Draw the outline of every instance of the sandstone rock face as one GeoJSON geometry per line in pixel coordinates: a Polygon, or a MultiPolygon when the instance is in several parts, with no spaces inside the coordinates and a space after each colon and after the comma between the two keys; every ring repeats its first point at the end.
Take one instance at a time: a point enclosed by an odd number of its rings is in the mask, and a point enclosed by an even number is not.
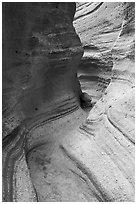
{"type": "MultiPolygon", "coordinates": [[[[21,135],[22,129],[29,130],[44,121],[50,121],[64,116],[78,109],[81,91],[79,83],[77,79],[77,67],[83,54],[83,48],[72,24],[74,13],[75,15],[75,3],[3,3],[3,123],[4,151],[3,155],[5,165],[4,170],[5,178],[8,178],[4,185],[5,194],[4,195],[4,200],[9,201],[12,197],[12,186],[7,191],[6,186],[11,185],[13,178],[8,177],[12,177],[14,164],[11,164],[17,162],[15,158],[21,159],[20,158],[24,153],[17,151],[24,148],[24,134],[26,138],[25,130],[21,135]],[[8,172],[6,169],[8,164],[10,167],[8,172]]],[[[29,145],[28,150],[37,144],[30,136],[28,143],[29,145]]]]}
{"type": "Polygon", "coordinates": [[[83,59],[80,65],[80,78],[83,89],[96,98],[99,98],[102,94],[103,89],[104,94],[103,95],[90,112],[86,122],[81,127],[82,133],[78,135],[80,137],[74,145],[72,150],[76,158],[80,160],[88,169],[89,175],[98,186],[99,191],[104,195],[103,198],[110,201],[134,201],[134,154],[135,136],[134,123],[135,117],[134,113],[135,109],[134,98],[135,78],[134,63],[134,48],[135,44],[134,33],[134,18],[135,12],[134,7],[134,3],[114,3],[79,3],[77,6],[77,10],[74,23],[76,30],[79,35],[85,50],[83,59]],[[100,83],[99,78],[102,77],[102,85],[105,84],[110,76],[111,81],[107,89],[104,88],[99,90],[100,83]],[[95,86],[91,86],[91,82],[88,77],[95,78],[95,86]],[[112,68],[112,74],[108,76],[108,74],[112,68]],[[88,138],[85,143],[86,135],[88,138]],[[85,144],[85,148],[83,147],[83,143],[85,144]]]}
{"type": "Polygon", "coordinates": [[[134,201],[134,148],[135,144],[134,131],[134,46],[134,3],[75,3],[61,3],[3,3],[3,138],[3,201],[72,201],[110,202],[127,201],[134,201]],[[77,67],[82,90],[91,96],[94,106],[89,113],[80,108],[80,102],[86,100],[90,102],[89,96],[82,93],[77,76],[77,67]]]}
{"type": "MultiPolygon", "coordinates": [[[[91,95],[95,102],[101,97],[109,83],[112,77],[112,67],[114,71],[114,65],[118,59],[126,58],[126,54],[128,55],[126,60],[133,56],[134,46],[134,37],[133,39],[134,31],[134,3],[128,4],[119,2],[109,3],[106,2],[102,3],[93,3],[91,2],[85,3],[77,3],[77,9],[74,20],[74,26],[81,40],[84,50],[84,55],[81,62],[78,74],[81,82],[82,88],[91,95]],[[124,34],[123,38],[119,38],[123,29],[127,29],[126,33],[124,34]],[[128,53],[128,48],[129,50],[129,56],[128,53]],[[128,39],[126,38],[128,34],[128,39]],[[117,41],[119,43],[116,45],[117,41]],[[115,59],[117,56],[117,60],[115,59]]],[[[131,75],[133,71],[128,70],[128,68],[124,69],[131,75]]],[[[123,69],[122,75],[126,76],[123,69]]],[[[118,75],[121,73],[119,69],[118,75]]],[[[121,66],[118,68],[122,70],[121,66]]]]}
{"type": "Polygon", "coordinates": [[[8,134],[20,123],[24,120],[32,118],[34,119],[40,115],[49,112],[49,114],[54,115],[68,109],[69,110],[78,108],[77,96],[79,85],[76,80],[77,66],[81,57],[83,54],[83,48],[72,24],[73,18],[75,11],[75,4],[68,4],[48,3],[44,4],[36,3],[13,3],[9,4],[5,3],[3,6],[3,79],[3,113],[4,136],[8,134]]]}

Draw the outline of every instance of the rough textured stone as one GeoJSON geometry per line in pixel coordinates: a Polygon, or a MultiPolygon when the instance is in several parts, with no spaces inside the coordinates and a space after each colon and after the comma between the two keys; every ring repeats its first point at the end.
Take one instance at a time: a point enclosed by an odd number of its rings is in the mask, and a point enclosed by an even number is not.
{"type": "Polygon", "coordinates": [[[119,3],[115,2],[109,3],[77,3],[77,9],[75,15],[75,3],[61,3],[3,3],[3,138],[3,201],[80,201],[100,202],[110,201],[134,201],[134,146],[135,142],[134,133],[134,44],[134,3],[119,3]],[[78,74],[83,91],[88,93],[92,98],[94,106],[91,110],[82,110],[79,105],[85,101],[90,104],[90,98],[86,93],[82,94],[77,77],[77,69],[79,65],[78,74]],[[80,60],[83,54],[84,47],[84,55],[80,64],[80,60]],[[75,33],[75,28],[79,36],[75,33]]]}

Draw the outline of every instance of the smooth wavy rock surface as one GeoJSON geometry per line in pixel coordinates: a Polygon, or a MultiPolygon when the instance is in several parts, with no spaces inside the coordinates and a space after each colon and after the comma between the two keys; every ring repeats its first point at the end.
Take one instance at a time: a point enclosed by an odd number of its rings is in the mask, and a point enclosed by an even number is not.
{"type": "Polygon", "coordinates": [[[104,60],[108,64],[108,60],[105,60],[108,52],[110,53],[112,65],[111,81],[106,90],[104,89],[104,94],[91,110],[86,122],[80,127],[81,133],[76,135],[75,142],[66,147],[68,152],[78,159],[87,170],[87,176],[89,176],[101,192],[105,201],[134,201],[134,168],[135,128],[135,89],[135,75],[134,52],[135,40],[134,36],[135,32],[134,28],[135,12],[134,3],[106,3],[78,3],[74,23],[75,28],[79,35],[85,50],[83,59],[80,65],[80,75],[82,87],[90,94],[91,93],[95,98],[99,97],[97,90],[99,86],[98,80],[95,80],[97,88],[91,87],[88,78],[90,73],[92,78],[94,74],[97,77],[103,76],[104,82],[108,72],[103,68],[104,73],[99,70],[99,65],[94,66],[93,61],[99,63],[97,59],[99,55],[99,62],[103,64],[104,60]]]}
{"type": "MultiPolygon", "coordinates": [[[[123,30],[124,24],[128,24],[129,27],[127,32],[134,32],[133,28],[134,18],[133,16],[135,11],[131,12],[133,6],[134,8],[134,3],[129,4],[120,2],[88,2],[84,3],[80,2],[82,3],[77,3],[77,8],[73,23],[80,38],[84,49],[84,55],[81,62],[79,69],[78,74],[82,87],[82,89],[90,94],[95,102],[101,97],[110,82],[111,78],[114,61],[114,57],[112,51],[121,32],[123,30]],[[124,22],[126,17],[127,19],[128,22],[124,22]],[[129,19],[128,21],[128,15],[131,15],[129,19]]],[[[119,42],[124,46],[120,48],[120,44],[117,50],[117,57],[121,58],[124,52],[125,47],[135,45],[131,42],[134,38],[129,34],[128,39],[123,39],[122,38],[123,42],[119,42]]],[[[130,49],[133,51],[134,47],[130,49]]],[[[130,56],[134,56],[131,53],[130,56]]],[[[116,46],[115,49],[116,52],[116,46]]]]}
{"type": "MultiPolygon", "coordinates": [[[[111,2],[93,3],[61,3],[3,3],[3,126],[3,201],[54,202],[66,201],[75,202],[109,202],[134,201],[134,165],[135,161],[134,112],[134,91],[135,87],[134,80],[134,46],[135,42],[134,37],[134,3],[111,2]],[[91,96],[94,106],[90,111],[81,109],[80,102],[82,94],[77,77],[77,68],[82,90],[91,96]]],[[[86,93],[83,98],[89,99],[86,93]]]]}
{"type": "MultiPolygon", "coordinates": [[[[81,91],[79,82],[77,78],[77,68],[80,60],[83,54],[83,49],[79,38],[75,31],[72,23],[76,7],[75,3],[30,3],[14,2],[10,3],[3,3],[3,138],[3,173],[4,183],[3,191],[4,201],[21,201],[27,197],[23,194],[14,192],[20,189],[16,185],[18,182],[18,169],[23,167],[17,167],[26,156],[26,148],[27,144],[26,139],[26,131],[28,132],[32,129],[37,127],[37,125],[50,121],[56,120],[79,109],[80,99],[82,93],[81,91]],[[21,135],[19,131],[23,132],[21,135]]],[[[29,137],[29,142],[33,144],[30,148],[33,148],[34,145],[38,145],[36,141],[32,141],[29,137]]],[[[24,179],[21,177],[20,182],[24,179]]]]}

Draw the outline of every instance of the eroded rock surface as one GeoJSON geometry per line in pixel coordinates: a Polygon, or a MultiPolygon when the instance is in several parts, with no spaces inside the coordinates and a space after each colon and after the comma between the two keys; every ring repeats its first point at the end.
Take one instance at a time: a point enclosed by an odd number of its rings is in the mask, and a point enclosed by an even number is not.
{"type": "MultiPolygon", "coordinates": [[[[83,54],[83,48],[72,24],[74,13],[75,15],[75,3],[3,3],[3,118],[4,154],[3,152],[5,164],[9,163],[10,169],[8,172],[5,165],[4,177],[8,180],[4,183],[5,199],[10,200],[12,196],[12,187],[6,191],[6,185],[12,185],[8,177],[12,176],[14,166],[11,164],[16,161],[15,157],[19,157],[18,153],[14,152],[16,148],[21,150],[21,145],[17,147],[15,143],[21,143],[23,148],[26,144],[24,146],[24,138],[20,133],[20,129],[25,126],[24,134],[26,138],[26,130],[29,132],[32,128],[43,122],[55,120],[79,109],[80,98],[82,93],[77,78],[77,67],[83,54]],[[10,143],[12,147],[8,147],[10,143]]],[[[38,146],[38,144],[34,138],[29,137],[27,143],[27,152],[36,145],[38,146]]],[[[43,142],[41,139],[40,144],[43,142]]]]}
{"type": "Polygon", "coordinates": [[[83,54],[83,48],[72,24],[73,18],[75,11],[75,4],[64,4],[48,3],[44,4],[34,3],[27,4],[23,3],[5,3],[3,6],[3,79],[3,113],[4,135],[9,134],[12,129],[14,129],[17,124],[22,122],[24,119],[33,118],[33,119],[40,115],[48,112],[52,112],[53,116],[57,110],[60,115],[62,111],[69,109],[76,109],[78,106],[78,100],[80,89],[76,77],[77,69],[80,59],[83,54]]]}
{"type": "Polygon", "coordinates": [[[106,201],[134,201],[134,158],[135,132],[134,128],[135,116],[134,91],[135,87],[134,80],[135,75],[134,64],[134,48],[135,44],[134,33],[134,18],[135,12],[134,7],[134,3],[114,3],[79,3],[76,12],[74,24],[84,46],[86,51],[80,66],[80,76],[82,87],[90,94],[96,98],[100,96],[101,90],[98,95],[97,90],[99,86],[99,81],[96,79],[96,87],[92,85],[90,90],[89,73],[97,78],[101,76],[105,82],[108,73],[103,64],[105,61],[107,66],[109,64],[105,56],[111,56],[110,60],[113,63],[111,81],[107,89],[103,89],[104,94],[103,95],[90,112],[86,122],[80,127],[81,131],[81,134],[76,134],[78,138],[76,142],[71,144],[73,147],[68,150],[69,153],[71,149],[74,155],[88,170],[89,174],[86,174],[95,182],[99,189],[103,194],[106,201]],[[93,62],[98,63],[98,59],[101,66],[105,68],[101,70],[99,65],[94,66],[93,62]]]}
{"type": "Polygon", "coordinates": [[[3,138],[3,201],[88,201],[94,202],[109,201],[134,201],[134,146],[135,142],[134,133],[134,19],[134,3],[77,3],[77,9],[75,15],[75,3],[61,3],[3,3],[3,138]],[[77,69],[79,65],[78,74],[83,92],[87,92],[92,98],[93,103],[97,102],[90,112],[81,109],[80,104],[85,101],[91,103],[88,95],[83,95],[77,77],[77,69]],[[84,55],[80,64],[84,49],[84,55]],[[79,36],[75,33],[75,28],[79,36]]]}

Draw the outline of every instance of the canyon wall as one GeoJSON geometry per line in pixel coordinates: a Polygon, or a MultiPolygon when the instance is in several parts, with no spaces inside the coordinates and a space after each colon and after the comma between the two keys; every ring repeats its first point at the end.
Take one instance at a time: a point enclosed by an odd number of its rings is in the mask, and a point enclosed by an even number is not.
{"type": "MultiPolygon", "coordinates": [[[[22,156],[25,158],[25,152],[39,144],[33,138],[29,138],[27,142],[28,146],[24,142],[27,133],[31,129],[44,121],[50,121],[64,116],[80,108],[79,107],[81,91],[79,83],[77,79],[77,67],[83,54],[83,49],[79,38],[76,33],[72,23],[76,7],[75,3],[16,3],[3,3],[3,138],[3,160],[4,185],[4,200],[9,201],[7,200],[13,199],[13,184],[18,183],[19,182],[13,182],[17,169],[18,163],[22,156]],[[10,169],[6,169],[8,165],[10,169]],[[10,189],[6,189],[8,185],[10,189]]],[[[28,199],[25,195],[23,199],[28,199]]],[[[44,141],[40,140],[40,144],[44,141]]]]}
{"type": "Polygon", "coordinates": [[[84,55],[80,65],[79,76],[83,90],[90,94],[95,99],[93,100],[99,99],[91,111],[85,123],[80,128],[81,134],[76,134],[78,138],[75,142],[71,144],[72,148],[73,156],[81,161],[83,165],[87,167],[87,174],[98,189],[98,191],[104,195],[104,199],[111,201],[134,201],[134,167],[135,157],[134,153],[135,149],[135,67],[134,51],[135,47],[135,3],[119,3],[115,2],[111,3],[93,3],[77,3],[77,10],[74,21],[74,25],[84,47],[84,55]],[[105,87],[108,82],[108,78],[110,83],[107,88],[105,87]]]}
{"type": "Polygon", "coordinates": [[[134,66],[134,18],[135,12],[133,3],[112,2],[92,3],[58,3],[3,3],[3,201],[40,201],[44,202],[49,201],[78,201],[105,202],[134,201],[134,149],[135,145],[134,130],[134,81],[135,75],[134,66]],[[93,109],[81,109],[82,91],[88,93],[92,98],[93,109]],[[78,79],[79,77],[81,88],[78,79]]]}
{"type": "Polygon", "coordinates": [[[77,67],[79,61],[83,54],[83,48],[72,24],[75,8],[75,3],[71,4],[48,3],[44,4],[36,3],[3,3],[3,127],[3,136],[7,135],[24,120],[29,120],[40,117],[45,117],[44,113],[48,113],[54,115],[56,111],[61,115],[61,111],[74,109],[78,107],[78,103],[80,91],[79,84],[76,77],[77,67]]]}
{"type": "Polygon", "coordinates": [[[134,14],[134,3],[129,3],[115,2],[111,3],[105,2],[85,2],[77,3],[77,8],[76,13],[74,19],[74,25],[82,43],[84,50],[84,54],[78,71],[78,75],[81,82],[82,88],[84,90],[90,94],[95,102],[103,95],[105,90],[113,77],[113,80],[117,75],[121,75],[129,78],[131,82],[134,77],[134,14]],[[125,62],[123,61],[128,61],[128,63],[132,63],[131,69],[127,69],[129,68],[123,64],[116,69],[115,63],[125,62]]]}

